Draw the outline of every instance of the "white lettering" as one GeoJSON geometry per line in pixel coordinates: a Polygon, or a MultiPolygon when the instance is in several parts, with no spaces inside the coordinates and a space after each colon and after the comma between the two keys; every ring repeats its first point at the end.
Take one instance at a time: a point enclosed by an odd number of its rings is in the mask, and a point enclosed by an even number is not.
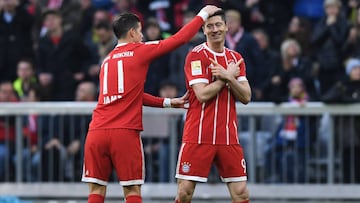
{"type": "Polygon", "coordinates": [[[134,52],[132,51],[128,51],[119,53],[113,55],[112,59],[124,57],[130,57],[134,56],[134,52]]]}
{"type": "Polygon", "coordinates": [[[122,98],[122,96],[120,95],[112,95],[110,96],[104,96],[103,99],[103,104],[109,104],[117,100],[122,98]]]}

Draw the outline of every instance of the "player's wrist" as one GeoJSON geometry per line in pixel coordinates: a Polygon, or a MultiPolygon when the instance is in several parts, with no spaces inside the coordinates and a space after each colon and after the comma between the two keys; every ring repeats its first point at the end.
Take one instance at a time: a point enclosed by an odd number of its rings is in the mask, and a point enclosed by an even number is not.
{"type": "Polygon", "coordinates": [[[172,107],[171,103],[171,99],[169,98],[164,98],[163,105],[164,108],[171,108],[172,107]]]}
{"type": "Polygon", "coordinates": [[[206,11],[202,10],[200,10],[200,12],[196,15],[199,16],[204,20],[202,21],[206,21],[209,16],[209,15],[206,11]]]}

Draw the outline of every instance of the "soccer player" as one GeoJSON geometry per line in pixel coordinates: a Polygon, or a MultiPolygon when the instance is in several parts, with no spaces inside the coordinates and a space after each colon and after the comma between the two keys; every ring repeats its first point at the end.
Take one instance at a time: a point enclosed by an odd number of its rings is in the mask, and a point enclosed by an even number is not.
{"type": "Polygon", "coordinates": [[[244,158],[242,147],[239,143],[237,125],[238,125],[235,102],[238,100],[246,105],[250,101],[251,95],[251,90],[246,77],[245,65],[242,57],[239,53],[224,47],[225,36],[228,29],[223,11],[219,11],[209,17],[203,26],[203,31],[206,37],[206,42],[195,47],[188,54],[185,64],[186,85],[189,92],[189,107],[185,121],[182,145],[179,154],[176,173],[176,177],[178,180],[178,189],[175,203],[190,203],[197,182],[206,182],[212,163],[215,163],[221,177],[222,181],[226,183],[233,203],[249,203],[249,196],[246,184],[247,177],[246,172],[246,164],[244,158]]]}
{"type": "Polygon", "coordinates": [[[203,24],[207,17],[221,8],[209,5],[204,7],[194,19],[186,25],[177,33],[171,37],[165,40],[142,43],[142,39],[141,24],[139,19],[136,15],[129,13],[121,14],[118,19],[114,21],[113,26],[114,33],[118,39],[118,44],[114,49],[104,60],[100,72],[100,89],[98,103],[94,110],[92,119],[86,139],[84,157],[83,176],[81,181],[89,183],[89,193],[88,202],[93,203],[100,203],[104,202],[106,191],[106,187],[108,180],[113,168],[115,168],[117,175],[122,186],[126,203],[141,203],[141,186],[144,182],[144,166],[143,149],[139,132],[143,129],[142,124],[142,103],[155,106],[160,104],[166,107],[172,104],[174,100],[166,99],[157,99],[146,94],[143,97],[144,83],[148,67],[152,60],[176,48],[190,40],[197,32],[203,24]]]}

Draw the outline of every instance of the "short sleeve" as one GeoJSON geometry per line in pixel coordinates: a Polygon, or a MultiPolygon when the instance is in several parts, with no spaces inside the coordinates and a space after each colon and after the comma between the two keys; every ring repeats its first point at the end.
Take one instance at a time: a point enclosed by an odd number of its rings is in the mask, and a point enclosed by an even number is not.
{"type": "Polygon", "coordinates": [[[240,60],[242,59],[244,60],[243,61],[240,65],[240,73],[238,77],[237,78],[238,81],[247,81],[246,72],[246,64],[245,59],[243,59],[243,58],[238,52],[236,58],[240,60]]]}
{"type": "Polygon", "coordinates": [[[205,58],[201,52],[189,52],[188,56],[187,56],[185,65],[184,70],[185,70],[186,82],[187,80],[189,86],[199,83],[204,83],[208,84],[209,83],[208,74],[209,71],[207,67],[210,65],[210,61],[205,58]]]}

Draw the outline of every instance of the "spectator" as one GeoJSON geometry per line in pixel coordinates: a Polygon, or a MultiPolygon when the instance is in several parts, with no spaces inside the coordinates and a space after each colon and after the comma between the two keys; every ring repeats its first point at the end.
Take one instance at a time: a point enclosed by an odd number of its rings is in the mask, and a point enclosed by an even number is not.
{"type": "MultiPolygon", "coordinates": [[[[170,53],[169,70],[169,79],[175,83],[178,89],[179,96],[184,94],[186,92],[186,88],[184,71],[185,59],[188,52],[190,51],[197,45],[204,41],[204,39],[203,34],[200,32],[194,36],[189,42],[181,46],[172,52],[170,53]]],[[[184,15],[182,21],[183,25],[187,24],[191,19],[195,17],[195,13],[190,11],[187,11],[184,15]]]]}
{"type": "MultiPolygon", "coordinates": [[[[168,78],[169,72],[169,62],[170,54],[165,54],[151,62],[146,78],[144,89],[144,92],[149,93],[149,94],[158,96],[159,92],[160,82],[168,78]]],[[[153,18],[148,18],[144,26],[144,40],[147,41],[155,41],[164,39],[162,31],[158,22],[153,18]]]]}
{"type": "MultiPolygon", "coordinates": [[[[293,183],[303,183],[305,180],[305,171],[306,173],[305,165],[306,161],[305,156],[305,148],[307,141],[305,141],[309,138],[308,131],[308,125],[304,116],[287,115],[282,118],[275,136],[273,145],[267,153],[266,168],[270,174],[276,174],[275,177],[268,177],[270,182],[293,183]],[[273,159],[275,162],[270,163],[273,159]],[[271,165],[275,163],[275,167],[271,165]],[[273,168],[276,171],[272,171],[273,168]]],[[[293,78],[289,81],[288,86],[289,90],[287,95],[288,97],[288,101],[299,105],[304,105],[309,99],[309,95],[307,94],[305,86],[301,78],[293,78]]]]}
{"type": "Polygon", "coordinates": [[[23,100],[28,100],[29,93],[31,89],[32,86],[37,83],[37,80],[35,76],[35,72],[34,68],[33,63],[30,59],[22,59],[18,62],[17,69],[17,78],[13,83],[14,90],[15,90],[20,99],[20,100],[25,101],[23,100]]]}
{"type": "Polygon", "coordinates": [[[344,76],[344,71],[342,64],[343,58],[343,54],[339,48],[345,43],[347,35],[348,29],[347,20],[340,14],[341,2],[338,0],[324,0],[324,7],[326,14],[316,25],[314,31],[312,35],[312,44],[316,49],[314,50],[316,59],[319,65],[318,77],[320,84],[321,95],[328,91],[331,86],[344,76]]]}
{"type": "Polygon", "coordinates": [[[254,37],[249,33],[245,31],[242,25],[241,20],[241,16],[239,12],[235,10],[227,10],[226,13],[226,20],[228,27],[228,31],[226,35],[226,46],[230,49],[234,50],[240,53],[243,57],[246,63],[247,71],[247,77],[252,88],[258,88],[261,84],[257,76],[263,65],[262,63],[264,60],[258,44],[254,37]]]}
{"type": "MultiPolygon", "coordinates": [[[[146,175],[147,178],[152,177],[153,182],[159,181],[158,182],[169,182],[169,160],[170,162],[169,155],[170,151],[169,146],[169,137],[150,139],[148,140],[143,138],[144,142],[144,147],[145,157],[147,161],[151,157],[153,165],[146,166],[146,172],[151,174],[146,175]]],[[[163,98],[174,98],[178,96],[178,89],[175,83],[169,80],[161,81],[158,95],[163,98]]],[[[178,123],[177,130],[181,129],[183,124],[181,118],[179,118],[178,123]]],[[[180,137],[179,135],[179,139],[177,143],[181,143],[180,137]]],[[[161,117],[165,117],[162,114],[161,117]]],[[[153,122],[148,120],[147,122],[153,122]]],[[[155,119],[157,118],[152,118],[155,119]]]]}
{"type": "Polygon", "coordinates": [[[91,65],[88,69],[87,72],[87,76],[92,80],[97,81],[98,79],[98,73],[100,69],[100,64],[103,62],[99,60],[98,46],[99,42],[99,38],[96,33],[95,28],[98,24],[103,23],[108,23],[110,24],[112,19],[111,15],[107,10],[101,9],[97,9],[99,10],[96,10],[92,19],[92,26],[90,30],[86,32],[84,38],[84,42],[86,46],[90,52],[90,56],[91,55],[89,60],[91,65]]]}
{"type": "Polygon", "coordinates": [[[92,27],[94,12],[95,14],[96,8],[93,6],[92,1],[93,0],[80,0],[81,10],[81,19],[79,27],[79,31],[82,36],[91,31],[92,27]]]}
{"type": "Polygon", "coordinates": [[[308,20],[301,18],[297,16],[293,16],[290,22],[287,30],[285,33],[285,39],[293,39],[297,41],[301,47],[302,52],[302,56],[304,56],[308,57],[312,56],[312,49],[310,41],[311,37],[311,26],[308,20]]]}
{"type": "MultiPolygon", "coordinates": [[[[91,116],[83,116],[77,115],[73,116],[69,115],[70,116],[56,116],[48,119],[49,125],[45,126],[53,126],[53,129],[45,129],[45,133],[42,133],[49,138],[44,139],[45,142],[42,148],[41,155],[42,158],[41,163],[43,175],[43,181],[57,181],[61,180],[70,181],[78,180],[81,176],[81,172],[82,162],[80,154],[80,147],[84,139],[91,116]],[[57,130],[62,129],[64,130],[57,130]]],[[[76,89],[75,101],[82,102],[86,102],[95,101],[97,98],[97,93],[95,84],[91,82],[81,82],[76,89]]]]}
{"type": "Polygon", "coordinates": [[[28,57],[33,57],[34,55],[32,48],[31,31],[33,23],[33,19],[31,15],[28,14],[26,10],[19,6],[19,0],[7,0],[3,2],[2,10],[0,7],[0,73],[0,81],[7,80],[14,80],[16,77],[16,66],[18,62],[21,58],[28,57]]]}
{"type": "MultiPolygon", "coordinates": [[[[38,11],[39,13],[40,11],[40,15],[48,11],[49,10],[57,10],[61,16],[63,16],[62,20],[63,26],[63,27],[65,31],[74,30],[78,31],[79,26],[81,18],[81,12],[78,11],[82,8],[81,7],[79,1],[69,0],[36,0],[38,11]]],[[[42,34],[45,34],[47,31],[46,25],[44,28],[43,26],[42,34]]]]}
{"type": "MultiPolygon", "coordinates": [[[[14,179],[14,173],[9,171],[13,171],[13,159],[15,151],[15,117],[11,116],[9,117],[0,117],[0,180],[3,181],[7,180],[8,181],[14,179]]],[[[17,98],[11,82],[9,81],[5,81],[0,83],[0,102],[13,102],[17,101],[17,98]]]]}
{"type": "Polygon", "coordinates": [[[360,5],[358,0],[342,0],[342,2],[344,5],[342,9],[345,16],[348,20],[350,24],[355,24],[357,20],[357,11],[360,5]]]}
{"type": "Polygon", "coordinates": [[[356,21],[355,23],[351,25],[348,36],[345,43],[344,42],[343,49],[344,57],[347,58],[353,57],[360,58],[360,8],[357,9],[356,21]]]}
{"type": "MultiPolygon", "coordinates": [[[[39,171],[38,164],[40,159],[40,155],[38,152],[39,148],[38,141],[39,141],[38,136],[39,129],[38,128],[38,124],[44,117],[35,114],[23,115],[23,133],[24,137],[23,152],[23,176],[24,180],[32,182],[39,180],[39,171]]],[[[29,87],[27,91],[27,96],[22,98],[22,102],[37,102],[41,101],[41,92],[42,94],[41,88],[38,84],[32,83],[29,87]]]]}
{"type": "Polygon", "coordinates": [[[262,53],[261,53],[264,57],[263,65],[259,70],[257,75],[255,76],[259,79],[257,80],[261,83],[257,87],[253,87],[252,89],[254,101],[265,101],[269,100],[270,95],[265,91],[263,90],[266,88],[267,82],[270,76],[270,72],[271,74],[281,62],[280,55],[277,51],[274,50],[270,47],[268,35],[264,31],[260,29],[255,29],[252,33],[254,37],[257,41],[259,45],[259,47],[262,53]]]}
{"type": "Polygon", "coordinates": [[[315,86],[315,81],[312,75],[312,65],[309,59],[301,56],[301,50],[300,46],[298,42],[292,39],[287,39],[282,43],[281,48],[281,55],[282,59],[281,63],[279,67],[275,69],[271,76],[265,91],[269,93],[271,101],[278,102],[284,101],[284,97],[286,97],[288,91],[288,87],[289,81],[293,78],[298,77],[302,79],[304,83],[306,88],[311,96],[317,98],[317,92],[315,86]]]}
{"type": "Polygon", "coordinates": [[[77,83],[84,79],[84,70],[86,70],[88,63],[89,51],[82,42],[81,38],[76,33],[69,31],[64,31],[62,24],[62,17],[58,11],[50,10],[44,13],[44,25],[47,27],[48,31],[47,35],[41,38],[39,42],[38,52],[39,78],[39,83],[43,86],[52,88],[52,100],[72,100],[74,96],[74,91],[77,83]]]}
{"type": "Polygon", "coordinates": [[[94,33],[97,38],[98,42],[92,45],[96,46],[96,53],[92,54],[97,56],[93,63],[89,68],[87,72],[87,77],[96,84],[98,84],[99,77],[100,65],[109,52],[113,50],[117,43],[117,39],[113,33],[111,25],[108,21],[103,21],[96,24],[95,27],[94,33]]]}
{"type": "Polygon", "coordinates": [[[98,23],[95,27],[95,33],[99,40],[98,47],[99,62],[102,62],[111,50],[116,46],[117,42],[117,40],[112,30],[111,24],[106,21],[98,23]]]}
{"type": "Polygon", "coordinates": [[[110,13],[114,16],[116,16],[122,13],[126,12],[130,12],[136,14],[139,18],[142,24],[144,24],[144,16],[141,11],[138,10],[136,6],[137,1],[135,0],[113,0],[114,3],[111,9],[110,8],[110,13]]]}
{"type": "MultiPolygon", "coordinates": [[[[343,116],[336,119],[334,124],[337,126],[342,123],[341,139],[343,144],[342,153],[342,162],[343,172],[342,174],[344,183],[360,183],[360,175],[358,172],[360,169],[360,162],[356,155],[360,153],[360,116],[343,116]]],[[[348,77],[344,80],[340,81],[333,85],[331,89],[322,97],[323,101],[327,103],[360,103],[360,59],[356,58],[350,58],[346,65],[346,72],[348,77]]]]}
{"type": "MultiPolygon", "coordinates": [[[[284,33],[289,22],[289,21],[293,15],[292,9],[294,4],[293,1],[285,0],[259,0],[259,10],[264,17],[264,21],[261,26],[266,32],[269,36],[269,39],[271,39],[270,43],[272,47],[278,49],[282,41],[282,33],[284,33]]],[[[250,2],[254,0],[246,0],[250,2]]],[[[245,26],[245,21],[244,24],[245,26]]]]}

